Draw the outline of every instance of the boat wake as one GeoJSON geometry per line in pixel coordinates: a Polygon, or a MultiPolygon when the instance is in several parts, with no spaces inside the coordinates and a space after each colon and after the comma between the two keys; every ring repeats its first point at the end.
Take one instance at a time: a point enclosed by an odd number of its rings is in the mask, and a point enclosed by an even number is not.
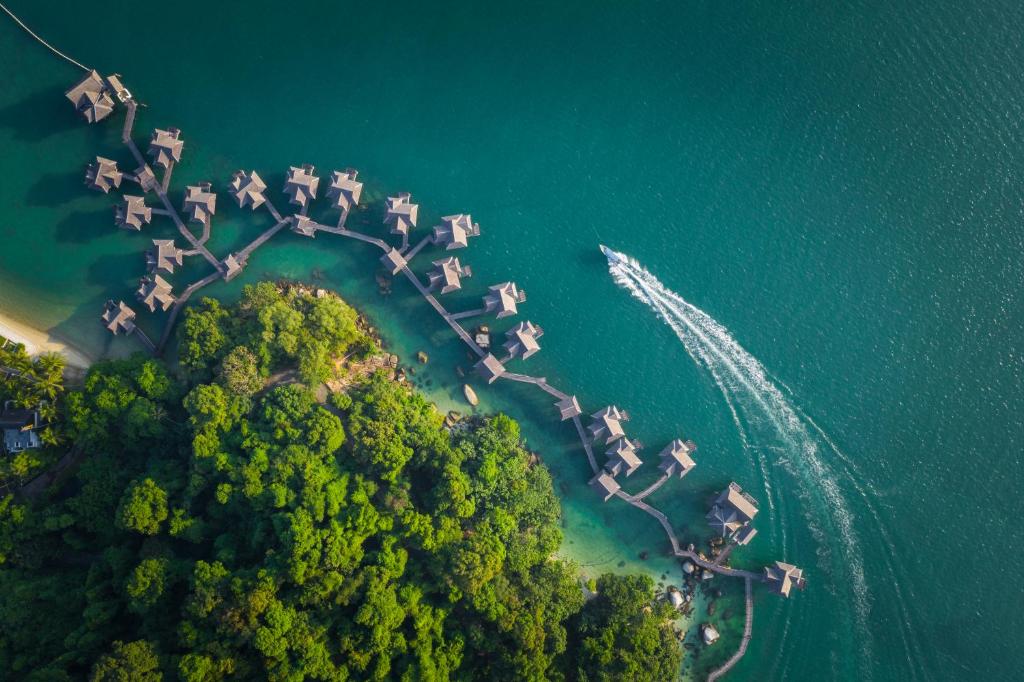
{"type": "Polygon", "coordinates": [[[830,589],[840,598],[848,599],[854,606],[850,625],[855,628],[866,675],[870,675],[871,637],[868,625],[872,600],[865,577],[859,538],[853,514],[837,483],[837,475],[823,455],[835,446],[781,391],[761,364],[738,343],[724,326],[668,288],[632,258],[602,246],[602,251],[608,258],[610,271],[616,283],[650,308],[672,329],[693,361],[709,373],[722,395],[737,428],[744,448],[755,460],[764,477],[770,512],[774,515],[775,505],[784,501],[773,482],[772,469],[778,467],[790,472],[810,530],[818,545],[818,567],[831,576],[830,589]]]}

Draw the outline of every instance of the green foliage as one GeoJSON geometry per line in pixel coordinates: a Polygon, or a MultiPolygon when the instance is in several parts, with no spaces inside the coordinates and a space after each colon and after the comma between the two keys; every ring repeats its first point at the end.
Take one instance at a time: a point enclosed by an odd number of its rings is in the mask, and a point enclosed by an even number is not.
{"type": "Polygon", "coordinates": [[[449,435],[434,407],[408,388],[377,375],[324,407],[305,384],[277,385],[263,391],[257,379],[294,366],[312,384],[339,353],[369,348],[351,309],[338,300],[264,284],[246,288],[240,303],[229,310],[207,299],[187,317],[180,352],[190,383],[180,387],[159,363],[139,358],[98,364],[66,402],[71,434],[87,454],[59,493],[36,507],[0,500],[0,679],[160,680],[163,676],[197,682],[228,680],[671,679],[678,666],[678,647],[669,651],[664,612],[644,610],[653,596],[650,582],[622,583],[602,577],[599,596],[584,607],[575,567],[555,558],[560,542],[558,502],[547,470],[531,464],[515,422],[505,416],[472,420],[467,429],[449,435]]]}

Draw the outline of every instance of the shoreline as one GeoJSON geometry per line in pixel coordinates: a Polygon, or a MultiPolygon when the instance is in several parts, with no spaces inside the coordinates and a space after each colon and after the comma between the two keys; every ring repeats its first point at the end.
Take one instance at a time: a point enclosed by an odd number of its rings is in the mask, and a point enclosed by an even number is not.
{"type": "Polygon", "coordinates": [[[65,359],[67,367],[85,371],[97,360],[90,355],[57,336],[47,331],[39,329],[14,319],[0,309],[0,335],[14,342],[23,344],[31,357],[46,352],[54,352],[62,355],[65,359]]]}

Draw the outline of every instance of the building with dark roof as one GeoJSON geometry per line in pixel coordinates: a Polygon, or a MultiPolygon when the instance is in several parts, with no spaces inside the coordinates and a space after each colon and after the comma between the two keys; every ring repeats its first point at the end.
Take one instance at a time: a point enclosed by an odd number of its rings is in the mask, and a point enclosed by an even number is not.
{"type": "Polygon", "coordinates": [[[588,429],[593,440],[604,440],[606,444],[610,444],[625,435],[621,423],[628,420],[628,415],[615,406],[609,406],[591,415],[592,422],[588,429]]]}
{"type": "Polygon", "coordinates": [[[737,483],[731,482],[727,488],[718,495],[706,517],[712,528],[724,538],[732,538],[740,544],[744,544],[754,537],[752,533],[744,533],[742,538],[737,536],[741,530],[748,526],[758,512],[757,502],[742,489],[737,483]],[[745,543],[739,543],[740,539],[745,539],[745,543]]]}
{"type": "Polygon", "coordinates": [[[233,175],[229,186],[232,196],[240,208],[248,207],[255,209],[261,206],[265,201],[264,193],[267,187],[263,180],[255,170],[248,172],[239,169],[233,175]]]}
{"type": "Polygon", "coordinates": [[[183,141],[180,137],[181,130],[172,127],[165,130],[157,129],[153,131],[148,151],[153,160],[153,165],[165,170],[175,163],[180,161],[183,148],[183,141]]]}
{"type": "Polygon", "coordinates": [[[107,193],[113,188],[119,188],[123,178],[123,173],[119,170],[116,162],[112,160],[97,156],[94,163],[90,164],[87,168],[85,178],[86,185],[90,188],[107,193]]]}
{"type": "Polygon", "coordinates": [[[162,271],[173,274],[175,266],[181,266],[183,262],[183,253],[181,249],[177,248],[172,240],[153,240],[153,248],[146,252],[146,261],[148,271],[152,273],[162,271]]]}
{"type": "Polygon", "coordinates": [[[206,225],[216,211],[216,194],[211,191],[211,183],[205,182],[196,185],[187,186],[182,210],[187,214],[190,221],[206,225]]]}
{"type": "Polygon", "coordinates": [[[172,293],[172,286],[158,274],[151,274],[141,279],[139,288],[136,293],[137,299],[153,313],[158,309],[165,311],[173,305],[176,299],[172,293]]]}
{"type": "Polygon", "coordinates": [[[15,407],[13,401],[7,401],[0,415],[0,428],[3,434],[3,451],[9,454],[14,454],[24,451],[41,447],[42,442],[37,432],[41,427],[40,415],[38,410],[21,409],[15,407]]]}
{"type": "Polygon", "coordinates": [[[696,444],[688,440],[675,439],[666,446],[659,454],[661,461],[658,468],[663,472],[670,476],[676,475],[681,478],[691,471],[697,464],[690,456],[696,449],[696,444]]]}
{"type": "Polygon", "coordinates": [[[472,272],[469,266],[463,266],[455,256],[433,261],[434,268],[428,274],[431,288],[440,290],[441,295],[461,289],[461,277],[471,277],[472,272]]]}
{"type": "Polygon", "coordinates": [[[134,321],[136,316],[135,312],[122,301],[116,303],[112,300],[108,300],[105,305],[101,319],[105,327],[112,333],[116,335],[123,331],[126,335],[135,332],[135,325],[134,321]]]}
{"type": "Polygon", "coordinates": [[[614,441],[606,451],[607,459],[604,469],[614,477],[624,473],[626,477],[630,476],[633,472],[641,466],[642,462],[637,455],[637,446],[625,436],[614,441]]]}
{"type": "Polygon", "coordinates": [[[537,341],[543,334],[543,329],[528,321],[520,323],[506,332],[507,340],[503,346],[509,354],[510,358],[528,359],[541,349],[537,341]]]}
{"type": "Polygon", "coordinates": [[[520,291],[514,282],[505,282],[500,284],[489,287],[489,293],[483,297],[485,310],[495,314],[498,319],[517,314],[517,304],[525,302],[526,298],[525,292],[520,291]]]}
{"type": "Polygon", "coordinates": [[[98,122],[112,113],[115,105],[105,81],[97,71],[93,70],[84,78],[64,94],[71,101],[77,111],[90,123],[98,122]]]}
{"type": "Polygon", "coordinates": [[[141,231],[143,225],[151,222],[152,211],[144,202],[144,197],[131,195],[123,195],[119,204],[115,206],[115,223],[120,227],[128,230],[141,231]]]}
{"type": "Polygon", "coordinates": [[[467,247],[469,237],[474,237],[480,234],[479,224],[473,222],[470,214],[456,214],[443,217],[442,223],[434,228],[433,240],[435,244],[442,246],[448,250],[452,250],[467,247]]]}
{"type": "Polygon", "coordinates": [[[316,197],[320,177],[315,176],[315,167],[309,163],[299,167],[290,166],[283,192],[289,195],[291,204],[304,208],[316,197]]]}
{"type": "Polygon", "coordinates": [[[139,184],[142,191],[147,192],[154,190],[158,185],[155,175],[151,168],[147,165],[144,165],[135,170],[135,181],[139,184]]]}

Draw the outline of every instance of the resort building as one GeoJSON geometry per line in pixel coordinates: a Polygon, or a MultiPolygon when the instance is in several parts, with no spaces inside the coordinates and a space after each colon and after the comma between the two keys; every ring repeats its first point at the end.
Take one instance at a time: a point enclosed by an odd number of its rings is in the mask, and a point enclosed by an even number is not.
{"type": "Polygon", "coordinates": [[[461,289],[461,277],[471,277],[472,272],[469,266],[462,266],[457,257],[450,257],[432,262],[435,268],[428,273],[431,289],[439,289],[442,295],[461,289]]]}
{"type": "Polygon", "coordinates": [[[297,234],[309,237],[315,237],[317,229],[317,224],[314,220],[303,215],[295,215],[292,219],[292,231],[297,234]]]}
{"type": "Polygon", "coordinates": [[[494,312],[499,319],[517,314],[517,304],[525,302],[526,298],[525,292],[520,291],[514,282],[506,282],[489,287],[489,293],[483,297],[485,312],[494,312]]]}
{"type": "Polygon", "coordinates": [[[175,163],[180,161],[184,142],[180,138],[180,130],[176,128],[170,128],[166,130],[158,129],[154,130],[147,153],[153,158],[153,164],[161,169],[166,170],[175,163]]]}
{"type": "Polygon", "coordinates": [[[773,566],[764,567],[765,581],[771,590],[777,594],[788,598],[793,587],[800,589],[805,588],[805,581],[802,570],[792,565],[777,560],[773,566]]]}
{"type": "Polygon", "coordinates": [[[143,225],[151,222],[152,211],[144,202],[144,197],[131,195],[123,195],[119,204],[115,206],[115,221],[118,227],[129,230],[141,231],[143,225]]]}
{"type": "Polygon", "coordinates": [[[605,470],[613,476],[618,476],[623,473],[628,477],[641,466],[642,462],[636,454],[637,448],[628,438],[623,437],[616,440],[606,452],[608,459],[605,465],[605,470]]]}
{"type": "Polygon", "coordinates": [[[152,273],[162,271],[173,274],[175,266],[181,266],[183,262],[183,251],[175,246],[173,240],[153,240],[154,247],[146,252],[146,261],[148,271],[152,273]]]}
{"type": "Polygon", "coordinates": [[[505,373],[505,366],[492,354],[487,354],[481,360],[477,362],[474,368],[490,385],[505,373]]]}
{"type": "Polygon", "coordinates": [[[112,160],[97,156],[94,163],[90,164],[87,168],[85,178],[86,184],[89,188],[108,193],[110,189],[119,187],[123,178],[123,173],[119,170],[116,162],[112,160]]]}
{"type": "Polygon", "coordinates": [[[2,412],[0,412],[0,427],[3,433],[3,451],[8,454],[14,454],[24,451],[41,447],[42,443],[37,431],[41,427],[39,410],[19,409],[15,408],[13,401],[7,401],[2,412]]]}
{"type": "Polygon", "coordinates": [[[120,74],[111,74],[106,77],[106,82],[108,89],[121,103],[125,103],[133,98],[130,92],[123,84],[120,79],[121,78],[120,74]]]}
{"type": "Polygon", "coordinates": [[[173,305],[176,299],[172,293],[172,286],[158,274],[152,274],[141,279],[139,288],[136,293],[137,299],[153,313],[158,308],[165,311],[173,305]]]}
{"type": "Polygon", "coordinates": [[[93,69],[85,78],[64,94],[71,101],[77,111],[90,123],[98,122],[112,113],[115,105],[104,79],[93,69]]]}
{"type": "Polygon", "coordinates": [[[609,406],[591,415],[593,421],[588,429],[593,440],[604,440],[607,445],[625,436],[621,423],[628,420],[628,414],[615,406],[609,406]]]}
{"type": "Polygon", "coordinates": [[[528,321],[520,323],[506,332],[507,340],[503,346],[509,354],[509,358],[520,358],[525,360],[540,350],[537,339],[543,335],[543,329],[528,321]]]}
{"type": "Polygon", "coordinates": [[[697,464],[690,456],[696,449],[696,444],[692,441],[683,441],[679,439],[675,439],[664,448],[659,454],[661,461],[658,468],[669,476],[677,475],[680,479],[691,471],[697,464]]]}
{"type": "Polygon", "coordinates": [[[244,261],[239,261],[235,254],[230,254],[222,261],[223,271],[223,276],[226,281],[230,281],[240,274],[242,272],[244,265],[244,261]]]}
{"type": "Polygon", "coordinates": [[[105,305],[104,311],[101,318],[104,325],[109,331],[115,335],[121,332],[129,335],[135,331],[135,325],[134,321],[136,316],[135,312],[122,301],[116,303],[112,300],[108,300],[105,305]]]}
{"type": "Polygon", "coordinates": [[[380,259],[385,269],[393,276],[398,274],[407,264],[405,259],[399,250],[394,248],[390,248],[380,259]]]}
{"type": "Polygon", "coordinates": [[[154,190],[158,185],[155,175],[151,168],[146,164],[135,170],[135,180],[144,192],[148,192],[154,190]]]}
{"type": "Polygon", "coordinates": [[[576,396],[569,396],[559,401],[554,405],[559,412],[561,421],[565,421],[573,418],[579,416],[582,412],[577,400],[576,396]]]}
{"type": "Polygon", "coordinates": [[[354,169],[349,168],[344,171],[333,171],[331,178],[331,182],[326,195],[331,201],[332,207],[348,212],[359,203],[363,187],[363,183],[357,181],[358,172],[354,169]]]}
{"type": "Polygon", "coordinates": [[[756,533],[751,526],[750,531],[745,530],[758,512],[757,503],[751,496],[744,492],[738,484],[731,482],[727,488],[716,498],[711,509],[706,516],[712,528],[724,538],[730,538],[742,545],[748,543],[756,533]]]}
{"type": "Polygon", "coordinates": [[[314,175],[316,168],[308,163],[300,167],[290,167],[283,191],[289,195],[291,204],[304,208],[308,206],[309,202],[315,199],[319,181],[318,177],[314,175]]]}
{"type": "Polygon", "coordinates": [[[411,194],[406,192],[394,197],[388,197],[386,201],[387,205],[386,212],[383,222],[390,226],[390,233],[405,236],[417,225],[418,215],[418,205],[411,203],[411,194]]]}
{"type": "Polygon", "coordinates": [[[601,471],[589,481],[589,486],[599,494],[605,502],[616,494],[622,488],[612,475],[604,471],[601,471]]]}
{"type": "Polygon", "coordinates": [[[435,244],[443,246],[448,250],[452,250],[467,247],[469,237],[474,237],[480,234],[479,224],[473,222],[470,214],[457,214],[443,217],[442,223],[434,228],[433,240],[435,244]]]}
{"type": "Polygon", "coordinates": [[[255,170],[248,173],[242,170],[238,170],[234,174],[229,185],[232,196],[240,208],[250,207],[255,210],[265,202],[264,193],[267,187],[255,170]]]}
{"type": "Polygon", "coordinates": [[[187,186],[182,210],[188,215],[190,222],[197,222],[205,225],[209,222],[216,210],[216,194],[211,191],[211,183],[205,182],[198,185],[187,186]]]}

